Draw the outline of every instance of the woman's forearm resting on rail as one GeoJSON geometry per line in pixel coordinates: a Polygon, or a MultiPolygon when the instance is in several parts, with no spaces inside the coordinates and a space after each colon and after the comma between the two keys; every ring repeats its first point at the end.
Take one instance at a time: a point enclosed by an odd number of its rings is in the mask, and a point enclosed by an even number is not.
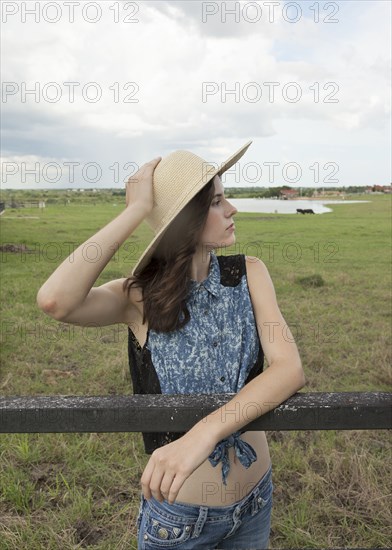
{"type": "Polygon", "coordinates": [[[288,365],[285,359],[272,364],[262,373],[249,382],[227,403],[198,422],[190,431],[206,433],[215,438],[216,443],[242,428],[254,420],[277,407],[287,399],[302,388],[306,383],[305,377],[301,364],[295,363],[288,365]]]}

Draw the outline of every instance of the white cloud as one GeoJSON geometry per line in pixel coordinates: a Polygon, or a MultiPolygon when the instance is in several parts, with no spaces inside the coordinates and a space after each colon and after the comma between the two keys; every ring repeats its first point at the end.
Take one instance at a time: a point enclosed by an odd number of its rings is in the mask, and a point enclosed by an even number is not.
{"type": "MultiPolygon", "coordinates": [[[[221,161],[249,139],[254,139],[253,149],[259,156],[290,133],[294,122],[298,132],[311,136],[311,146],[321,156],[325,154],[325,142],[311,129],[321,127],[344,148],[349,137],[351,147],[364,147],[363,135],[368,135],[368,148],[377,147],[388,159],[388,145],[385,141],[385,132],[390,114],[389,75],[390,59],[388,55],[390,8],[389,2],[339,2],[338,24],[315,23],[308,10],[298,23],[292,24],[284,20],[277,10],[274,24],[264,18],[253,24],[243,19],[237,24],[232,16],[223,24],[221,12],[202,23],[200,2],[138,2],[137,24],[113,23],[114,13],[108,2],[101,2],[102,19],[95,24],[84,21],[76,11],[75,22],[69,23],[64,16],[58,23],[33,22],[31,17],[23,24],[18,16],[10,16],[3,28],[3,82],[16,82],[17,92],[2,103],[4,159],[37,155],[41,158],[82,158],[104,164],[106,169],[101,185],[110,185],[112,159],[122,163],[128,161],[132,149],[132,160],[141,163],[159,154],[164,155],[174,148],[187,148],[211,160],[221,161]],[[282,88],[293,81],[301,93],[301,100],[292,104],[282,96],[282,88]],[[39,103],[28,94],[24,103],[22,92],[23,82],[28,89],[39,83],[39,103]],[[327,82],[336,83],[338,103],[325,103],[326,95],[333,90],[333,85],[323,89],[327,82]],[[214,83],[217,93],[202,100],[202,89],[205,82],[214,83]],[[269,88],[265,82],[278,82],[274,104],[268,101],[269,88]],[[69,91],[66,82],[77,82],[74,103],[68,101],[69,91]],[[96,89],[103,95],[95,104],[86,100],[96,89]],[[239,84],[239,96],[224,95],[222,90],[235,88],[239,84]],[[320,102],[314,102],[314,82],[319,83],[320,102]],[[59,88],[62,94],[59,102],[49,102],[59,88]],[[252,101],[260,91],[262,95],[259,101],[252,101]],[[123,101],[127,98],[139,100],[135,103],[123,101]]],[[[353,163],[351,180],[354,184],[359,174],[353,163]]],[[[377,167],[380,178],[389,179],[389,174],[377,167]]],[[[292,98],[296,87],[292,86],[285,91],[292,98]]],[[[130,12],[119,11],[120,21],[130,12]]],[[[374,173],[370,164],[367,169],[367,177],[374,173]]],[[[301,4],[304,14],[308,4],[301,4]]]]}

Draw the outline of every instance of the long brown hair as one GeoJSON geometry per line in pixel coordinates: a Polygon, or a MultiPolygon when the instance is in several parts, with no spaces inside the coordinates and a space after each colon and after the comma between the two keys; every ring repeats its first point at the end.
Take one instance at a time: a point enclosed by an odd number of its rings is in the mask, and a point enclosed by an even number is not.
{"type": "Polygon", "coordinates": [[[154,253],[149,263],[137,274],[128,278],[124,281],[123,288],[129,294],[132,285],[142,288],[143,314],[143,325],[148,319],[148,328],[162,332],[168,332],[184,327],[191,318],[186,303],[189,288],[191,263],[201,234],[207,219],[208,213],[214,194],[215,187],[212,178],[183,209],[169,226],[154,253]]]}

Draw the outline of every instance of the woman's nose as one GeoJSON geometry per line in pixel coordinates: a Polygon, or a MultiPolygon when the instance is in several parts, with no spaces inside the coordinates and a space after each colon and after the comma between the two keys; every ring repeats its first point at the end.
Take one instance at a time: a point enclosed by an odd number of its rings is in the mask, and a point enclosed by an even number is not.
{"type": "Polygon", "coordinates": [[[231,216],[235,215],[238,211],[236,207],[229,202],[228,203],[229,206],[228,211],[229,215],[231,216]]]}

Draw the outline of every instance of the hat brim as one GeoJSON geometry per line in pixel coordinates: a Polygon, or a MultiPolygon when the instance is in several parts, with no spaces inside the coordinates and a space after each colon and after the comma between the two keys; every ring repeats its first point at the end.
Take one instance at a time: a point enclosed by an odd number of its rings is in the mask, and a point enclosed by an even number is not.
{"type": "MultiPolygon", "coordinates": [[[[159,243],[168,229],[170,225],[176,218],[180,212],[177,212],[168,222],[154,237],[132,270],[132,276],[135,276],[137,272],[139,272],[147,265],[159,243]]],[[[182,206],[183,209],[203,187],[217,175],[221,176],[226,171],[234,165],[244,154],[253,141],[250,140],[228,159],[217,168],[209,174],[208,179],[197,191],[194,195],[190,196],[186,202],[182,206]]]]}

